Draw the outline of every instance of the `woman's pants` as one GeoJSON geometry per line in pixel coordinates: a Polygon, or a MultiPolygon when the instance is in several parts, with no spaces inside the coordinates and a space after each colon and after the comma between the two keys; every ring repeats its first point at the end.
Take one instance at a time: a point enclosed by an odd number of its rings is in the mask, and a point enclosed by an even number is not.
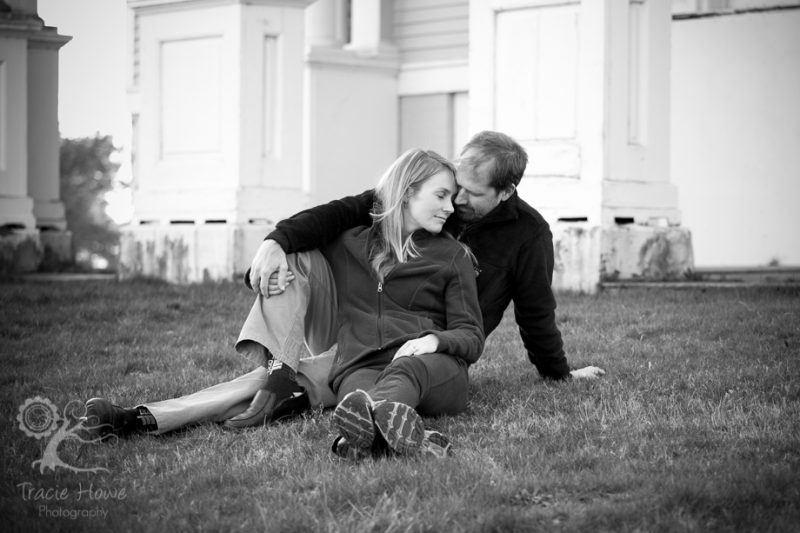
{"type": "Polygon", "coordinates": [[[343,379],[338,394],[339,402],[347,394],[359,388],[367,392],[373,400],[390,400],[406,404],[416,409],[420,414],[428,416],[451,415],[457,414],[466,409],[468,396],[468,379],[467,364],[462,360],[447,354],[431,353],[398,358],[383,370],[366,368],[357,370],[343,379]]]}

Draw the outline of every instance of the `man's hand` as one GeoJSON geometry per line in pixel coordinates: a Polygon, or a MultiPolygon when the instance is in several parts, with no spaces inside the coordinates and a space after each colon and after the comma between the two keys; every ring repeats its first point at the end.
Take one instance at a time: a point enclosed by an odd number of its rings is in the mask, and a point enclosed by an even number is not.
{"type": "Polygon", "coordinates": [[[250,268],[250,284],[254,291],[261,294],[266,298],[282,293],[285,289],[288,282],[295,278],[289,270],[285,252],[276,241],[269,239],[262,242],[255,255],[250,268]]]}
{"type": "Polygon", "coordinates": [[[410,340],[403,344],[394,355],[393,361],[401,357],[431,353],[435,353],[439,344],[438,338],[433,334],[428,334],[421,338],[410,340]]]}
{"type": "Polygon", "coordinates": [[[596,379],[605,374],[605,371],[601,368],[593,366],[588,366],[583,368],[571,371],[570,373],[573,379],[596,379]]]}

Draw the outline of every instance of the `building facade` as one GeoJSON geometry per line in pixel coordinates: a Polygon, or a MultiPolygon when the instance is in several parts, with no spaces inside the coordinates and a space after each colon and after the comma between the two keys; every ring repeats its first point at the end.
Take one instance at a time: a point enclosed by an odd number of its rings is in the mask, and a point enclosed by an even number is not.
{"type": "MultiPolygon", "coordinates": [[[[123,240],[123,274],[154,275],[177,281],[227,278],[246,269],[257,246],[274,222],[297,210],[371,187],[386,165],[408,147],[424,146],[454,158],[471,134],[484,129],[504,131],[523,143],[531,161],[519,189],[520,195],[544,214],[555,234],[555,288],[592,292],[603,279],[678,279],[693,267],[692,236],[684,222],[672,166],[677,162],[671,145],[687,137],[671,130],[675,109],[685,114],[686,98],[676,99],[672,60],[675,26],[691,18],[797,6],[797,2],[756,0],[682,0],[671,3],[652,0],[309,0],[131,0],[131,89],[135,152],[135,217],[123,240]]],[[[683,167],[678,181],[692,186],[683,167]]],[[[695,51],[709,48],[707,41],[695,44],[695,51]]]]}
{"type": "Polygon", "coordinates": [[[503,131],[520,140],[532,160],[518,191],[551,221],[557,244],[556,288],[593,292],[602,277],[675,277],[692,265],[690,234],[681,226],[675,187],[669,181],[669,43],[671,12],[668,3],[651,1],[451,0],[318,0],[314,2],[266,0],[129,0],[133,41],[131,91],[135,129],[135,217],[122,242],[123,274],[154,275],[177,281],[225,278],[245,269],[257,245],[274,222],[302,208],[368,188],[398,153],[411,146],[426,146],[453,158],[470,135],[485,128],[503,131]]]}

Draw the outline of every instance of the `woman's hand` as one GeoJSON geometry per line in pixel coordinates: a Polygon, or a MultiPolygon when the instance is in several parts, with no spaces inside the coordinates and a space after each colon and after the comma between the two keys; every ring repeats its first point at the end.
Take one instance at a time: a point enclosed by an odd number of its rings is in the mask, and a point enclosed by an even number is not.
{"type": "Polygon", "coordinates": [[[276,296],[282,294],[285,290],[286,285],[290,283],[296,279],[292,271],[286,270],[285,281],[286,284],[283,288],[279,284],[280,273],[274,271],[270,276],[268,280],[268,292],[266,297],[276,296]]]}
{"type": "Polygon", "coordinates": [[[404,357],[429,353],[434,353],[438,350],[439,340],[434,334],[428,334],[423,337],[405,342],[398,350],[394,356],[393,360],[404,357]]]}
{"type": "Polygon", "coordinates": [[[275,240],[267,239],[262,242],[257,251],[250,267],[250,283],[252,290],[267,298],[282,293],[285,289],[287,283],[291,282],[288,276],[289,270],[285,252],[275,240]]]}

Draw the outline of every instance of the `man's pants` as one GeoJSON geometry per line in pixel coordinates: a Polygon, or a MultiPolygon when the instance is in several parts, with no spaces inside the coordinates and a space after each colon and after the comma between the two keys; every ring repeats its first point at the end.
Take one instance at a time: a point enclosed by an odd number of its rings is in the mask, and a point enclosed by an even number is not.
{"type": "MultiPolygon", "coordinates": [[[[290,271],[295,275],[295,280],[288,284],[284,293],[268,298],[258,296],[243,326],[235,347],[238,352],[260,365],[266,363],[265,348],[278,360],[298,371],[298,383],[307,391],[312,406],[333,406],[337,400],[328,385],[328,375],[333,362],[332,348],[335,344],[338,328],[335,283],[327,261],[318,250],[286,256],[290,271]]],[[[158,425],[157,433],[164,433],[184,426],[206,421],[223,421],[245,411],[256,392],[264,385],[268,370],[262,365],[251,372],[236,378],[179,398],[143,404],[154,416],[158,425]]]]}

